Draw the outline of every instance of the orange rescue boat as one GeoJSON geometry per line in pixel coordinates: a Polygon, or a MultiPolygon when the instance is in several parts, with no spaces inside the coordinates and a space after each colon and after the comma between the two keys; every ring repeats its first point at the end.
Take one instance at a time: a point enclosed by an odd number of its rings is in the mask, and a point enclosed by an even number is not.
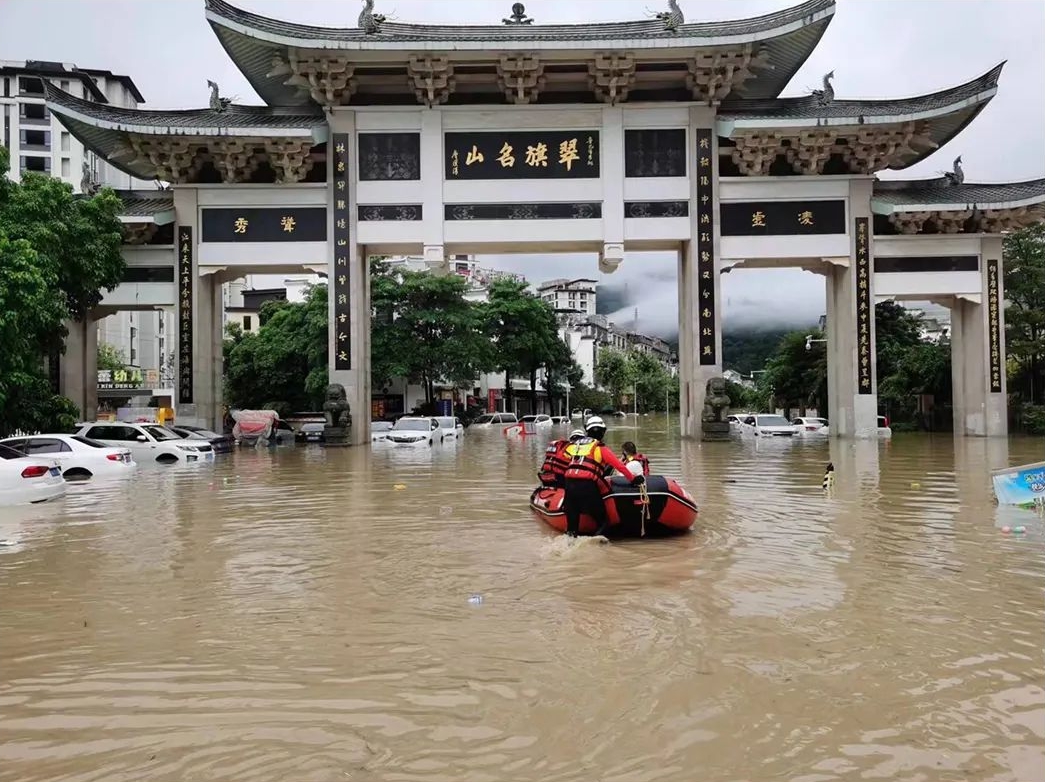
{"type": "MultiPolygon", "coordinates": [[[[687,491],[673,479],[662,476],[646,476],[645,493],[627,479],[619,476],[611,478],[611,492],[604,497],[609,525],[607,537],[617,538],[632,537],[661,537],[680,534],[690,530],[698,517],[698,507],[687,491]]],[[[566,532],[566,516],[563,508],[564,492],[562,488],[540,486],[535,489],[530,498],[531,511],[548,525],[561,532],[566,532]]],[[[597,523],[589,515],[581,514],[580,535],[594,535],[597,523]]]]}

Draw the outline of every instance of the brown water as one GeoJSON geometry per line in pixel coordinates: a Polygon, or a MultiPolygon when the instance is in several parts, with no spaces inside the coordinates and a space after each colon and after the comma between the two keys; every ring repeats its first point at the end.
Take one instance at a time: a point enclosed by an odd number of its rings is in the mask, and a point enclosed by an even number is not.
{"type": "Polygon", "coordinates": [[[211,467],[144,468],[132,484],[75,486],[59,505],[0,511],[0,668],[0,780],[14,782],[241,780],[455,782],[843,780],[978,780],[1036,782],[1045,779],[1045,641],[1043,521],[1030,512],[994,506],[988,467],[1043,459],[1045,443],[895,437],[889,444],[778,443],[683,444],[653,418],[639,431],[615,426],[609,440],[636,439],[661,473],[680,475],[702,507],[696,532],[671,540],[570,544],[535,521],[526,508],[540,442],[507,442],[496,432],[468,431],[464,443],[432,452],[296,449],[240,453],[211,467]],[[837,467],[835,489],[826,497],[819,486],[829,457],[837,467]],[[1004,525],[1026,524],[1026,535],[1003,534],[1004,525]]]}

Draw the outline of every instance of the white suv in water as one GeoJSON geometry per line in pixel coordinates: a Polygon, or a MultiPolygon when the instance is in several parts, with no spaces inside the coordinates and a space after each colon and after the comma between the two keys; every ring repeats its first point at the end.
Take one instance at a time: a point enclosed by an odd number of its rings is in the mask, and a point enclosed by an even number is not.
{"type": "Polygon", "coordinates": [[[165,463],[214,461],[214,450],[207,440],[186,440],[158,423],[132,423],[99,421],[93,423],[83,424],[76,434],[109,446],[128,448],[138,463],[155,462],[165,463]]]}

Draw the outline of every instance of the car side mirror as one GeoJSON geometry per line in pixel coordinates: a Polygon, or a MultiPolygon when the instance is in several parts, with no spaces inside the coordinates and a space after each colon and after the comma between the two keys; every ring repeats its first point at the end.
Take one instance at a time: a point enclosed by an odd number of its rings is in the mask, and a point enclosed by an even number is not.
{"type": "Polygon", "coordinates": [[[140,434],[135,438],[138,442],[147,442],[148,438],[144,435],[140,434]]]}

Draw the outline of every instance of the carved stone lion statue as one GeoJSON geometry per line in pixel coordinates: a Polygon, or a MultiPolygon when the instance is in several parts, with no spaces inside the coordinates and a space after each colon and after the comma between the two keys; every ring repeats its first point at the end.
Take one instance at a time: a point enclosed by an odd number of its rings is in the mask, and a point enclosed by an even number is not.
{"type": "Polygon", "coordinates": [[[326,390],[323,408],[326,415],[328,427],[346,427],[351,426],[350,406],[347,400],[346,392],[343,386],[339,384],[329,384],[326,390]]]}
{"type": "Polygon", "coordinates": [[[713,377],[706,383],[705,399],[702,417],[702,422],[725,422],[729,412],[730,399],[726,392],[725,378],[720,377],[713,377]]]}

